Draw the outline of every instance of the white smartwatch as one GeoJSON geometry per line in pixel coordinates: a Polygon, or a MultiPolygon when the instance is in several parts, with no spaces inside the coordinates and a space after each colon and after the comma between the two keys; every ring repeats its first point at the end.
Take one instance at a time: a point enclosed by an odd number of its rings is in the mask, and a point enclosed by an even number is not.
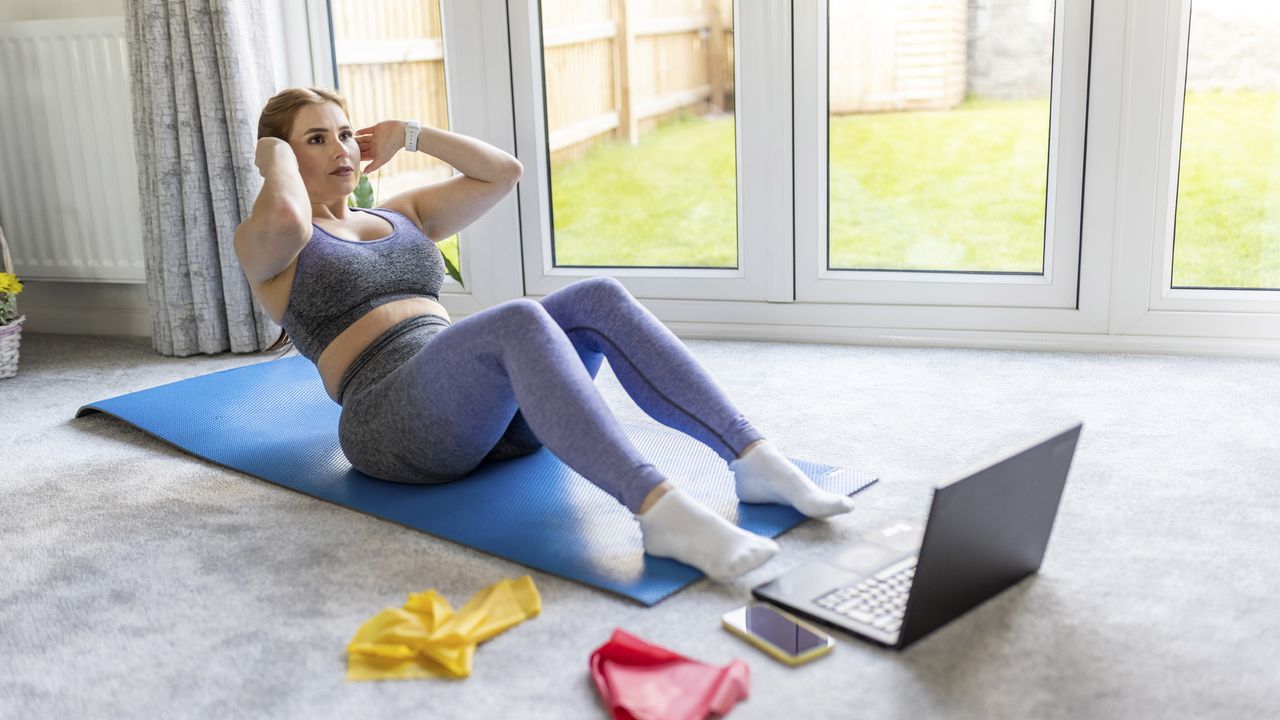
{"type": "Polygon", "coordinates": [[[417,151],[417,144],[420,131],[420,123],[415,120],[406,121],[405,134],[405,149],[412,152],[417,151]]]}

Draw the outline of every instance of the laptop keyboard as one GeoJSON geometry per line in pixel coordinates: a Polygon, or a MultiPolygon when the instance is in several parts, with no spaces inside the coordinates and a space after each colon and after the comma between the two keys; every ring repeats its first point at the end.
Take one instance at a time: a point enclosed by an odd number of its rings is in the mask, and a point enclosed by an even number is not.
{"type": "Polygon", "coordinates": [[[909,592],[915,573],[917,557],[911,557],[853,585],[839,588],[814,600],[819,606],[859,622],[890,633],[896,633],[901,627],[909,592]]]}

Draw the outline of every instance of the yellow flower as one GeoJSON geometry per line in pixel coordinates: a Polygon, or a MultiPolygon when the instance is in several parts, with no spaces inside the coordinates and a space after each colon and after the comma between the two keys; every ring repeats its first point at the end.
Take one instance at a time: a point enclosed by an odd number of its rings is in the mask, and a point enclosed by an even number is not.
{"type": "Polygon", "coordinates": [[[0,273],[0,293],[8,293],[17,294],[21,292],[23,286],[14,274],[8,273],[0,273]]]}

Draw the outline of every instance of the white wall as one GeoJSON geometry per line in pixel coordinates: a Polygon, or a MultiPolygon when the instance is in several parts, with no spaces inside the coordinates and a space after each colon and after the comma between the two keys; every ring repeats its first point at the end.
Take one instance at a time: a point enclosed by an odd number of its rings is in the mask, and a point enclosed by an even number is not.
{"type": "Polygon", "coordinates": [[[0,22],[31,20],[89,17],[124,16],[124,0],[5,0],[0,5],[0,22]]]}
{"type": "MultiPolygon", "coordinates": [[[[73,282],[28,281],[18,299],[18,311],[25,316],[24,331],[35,333],[72,333],[149,336],[152,332],[146,285],[136,284],[73,282]]],[[[0,5],[0,22],[91,17],[124,16],[124,0],[4,0],[0,5]]]]}
{"type": "MultiPolygon", "coordinates": [[[[152,331],[147,290],[144,284],[77,282],[27,281],[19,298],[19,312],[27,316],[23,328],[28,332],[45,333],[150,336],[152,331]]],[[[266,0],[267,19],[274,46],[273,57],[279,88],[294,84],[312,84],[309,48],[287,46],[279,41],[282,25],[288,23],[306,23],[307,8],[296,0],[266,0]]],[[[0,5],[0,22],[91,17],[124,16],[124,0],[1,0],[0,5]]]]}

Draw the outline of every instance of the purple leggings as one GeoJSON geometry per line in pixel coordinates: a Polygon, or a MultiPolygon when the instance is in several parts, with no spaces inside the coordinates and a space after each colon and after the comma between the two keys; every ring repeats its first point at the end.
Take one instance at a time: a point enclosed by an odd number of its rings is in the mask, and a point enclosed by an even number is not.
{"type": "Polygon", "coordinates": [[[449,324],[439,316],[425,315],[403,321],[375,340],[352,364],[341,382],[339,435],[343,452],[358,470],[383,480],[436,484],[463,478],[482,462],[527,454],[544,445],[567,465],[636,512],[647,495],[664,477],[635,449],[593,383],[604,356],[632,399],[654,419],[700,440],[729,462],[762,435],[738,412],[678,338],[611,276],[579,280],[538,300],[523,298],[505,302],[449,324]]]}

